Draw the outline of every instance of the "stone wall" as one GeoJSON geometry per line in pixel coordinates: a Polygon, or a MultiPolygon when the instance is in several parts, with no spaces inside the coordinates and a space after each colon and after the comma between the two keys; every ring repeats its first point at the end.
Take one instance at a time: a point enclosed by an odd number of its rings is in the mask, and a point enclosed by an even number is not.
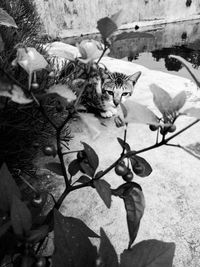
{"type": "Polygon", "coordinates": [[[81,31],[84,33],[96,32],[96,21],[102,17],[109,16],[121,9],[124,9],[122,24],[133,23],[136,21],[157,20],[176,20],[189,19],[200,12],[200,4],[199,0],[126,0],[52,0],[34,0],[36,4],[42,20],[44,24],[44,27],[47,33],[55,37],[61,35],[67,36],[71,34],[72,30],[75,35],[81,31]]]}

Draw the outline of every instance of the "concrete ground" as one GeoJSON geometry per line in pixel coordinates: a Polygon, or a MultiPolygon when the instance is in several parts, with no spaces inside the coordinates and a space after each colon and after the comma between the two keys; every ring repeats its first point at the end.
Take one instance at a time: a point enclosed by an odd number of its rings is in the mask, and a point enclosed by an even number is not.
{"type": "MultiPolygon", "coordinates": [[[[200,166],[199,160],[178,148],[164,146],[141,154],[151,165],[153,169],[152,174],[146,178],[142,178],[135,176],[135,181],[142,186],[146,202],[146,208],[141,223],[136,242],[146,239],[157,239],[176,243],[176,248],[174,262],[174,267],[195,267],[200,266],[200,166]]],[[[101,226],[106,232],[119,255],[128,245],[128,235],[124,205],[122,200],[115,197],[112,198],[112,205],[108,210],[94,189],[85,188],[78,191],[72,192],[64,202],[61,210],[65,215],[77,217],[81,219],[92,229],[98,233],[101,226]]],[[[197,95],[195,95],[196,86],[190,81],[186,79],[162,73],[149,70],[143,67],[128,62],[123,63],[119,66],[118,62],[108,58],[103,61],[113,69],[119,67],[126,72],[142,70],[142,75],[135,89],[134,100],[144,104],[155,110],[149,89],[149,85],[155,82],[173,95],[177,94],[180,90],[186,90],[188,97],[188,106],[198,106],[197,95]]],[[[121,150],[116,138],[119,137],[123,138],[123,128],[116,128],[112,119],[105,120],[106,126],[99,126],[99,136],[94,141],[79,121],[72,122],[72,132],[74,138],[70,145],[71,150],[82,148],[80,141],[88,142],[98,153],[100,160],[99,170],[104,169],[116,160],[121,150]]],[[[150,131],[148,126],[139,124],[129,124],[127,140],[134,150],[146,147],[155,143],[155,133],[150,131]]],[[[200,141],[200,124],[198,124],[171,141],[175,144],[189,145],[200,141]]],[[[116,187],[124,181],[112,171],[106,175],[105,179],[111,184],[112,188],[116,187]]],[[[183,117],[176,122],[177,131],[195,119],[183,117]]],[[[62,177],[57,177],[57,186],[56,191],[58,195],[64,188],[62,177]]],[[[68,160],[73,159],[73,154],[68,160]]]]}

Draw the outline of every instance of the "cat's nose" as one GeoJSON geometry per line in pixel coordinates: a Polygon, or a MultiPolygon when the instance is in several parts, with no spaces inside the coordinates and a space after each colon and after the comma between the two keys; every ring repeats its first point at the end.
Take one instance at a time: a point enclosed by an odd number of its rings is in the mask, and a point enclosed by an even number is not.
{"type": "Polygon", "coordinates": [[[118,99],[114,99],[113,101],[115,106],[117,107],[120,103],[120,100],[118,99]]]}

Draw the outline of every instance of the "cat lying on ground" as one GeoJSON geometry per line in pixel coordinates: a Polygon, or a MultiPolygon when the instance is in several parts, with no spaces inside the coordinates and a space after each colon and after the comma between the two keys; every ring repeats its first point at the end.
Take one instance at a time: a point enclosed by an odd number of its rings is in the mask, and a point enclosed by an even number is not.
{"type": "Polygon", "coordinates": [[[131,75],[127,75],[122,73],[116,72],[111,73],[108,69],[99,67],[95,62],[88,71],[88,66],[84,64],[80,63],[77,64],[71,63],[61,72],[60,77],[63,78],[64,83],[67,83],[74,92],[78,95],[81,91],[86,80],[87,80],[87,84],[82,94],[81,99],[81,104],[86,107],[88,111],[91,111],[95,113],[99,113],[102,117],[106,118],[111,117],[117,113],[117,108],[119,104],[124,102],[128,98],[132,95],[136,83],[141,75],[141,72],[139,71],[131,75]]]}

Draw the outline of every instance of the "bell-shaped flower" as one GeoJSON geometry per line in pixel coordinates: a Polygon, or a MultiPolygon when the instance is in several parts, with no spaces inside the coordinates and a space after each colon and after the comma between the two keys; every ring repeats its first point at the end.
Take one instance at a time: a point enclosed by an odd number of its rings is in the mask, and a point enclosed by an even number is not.
{"type": "MultiPolygon", "coordinates": [[[[86,64],[90,62],[92,62],[99,58],[102,54],[104,50],[104,48],[103,44],[95,40],[82,40],[80,44],[76,44],[76,45],[78,48],[81,55],[82,56],[78,59],[82,62],[86,64]]],[[[108,49],[104,55],[109,53],[109,51],[108,49]]]]}

